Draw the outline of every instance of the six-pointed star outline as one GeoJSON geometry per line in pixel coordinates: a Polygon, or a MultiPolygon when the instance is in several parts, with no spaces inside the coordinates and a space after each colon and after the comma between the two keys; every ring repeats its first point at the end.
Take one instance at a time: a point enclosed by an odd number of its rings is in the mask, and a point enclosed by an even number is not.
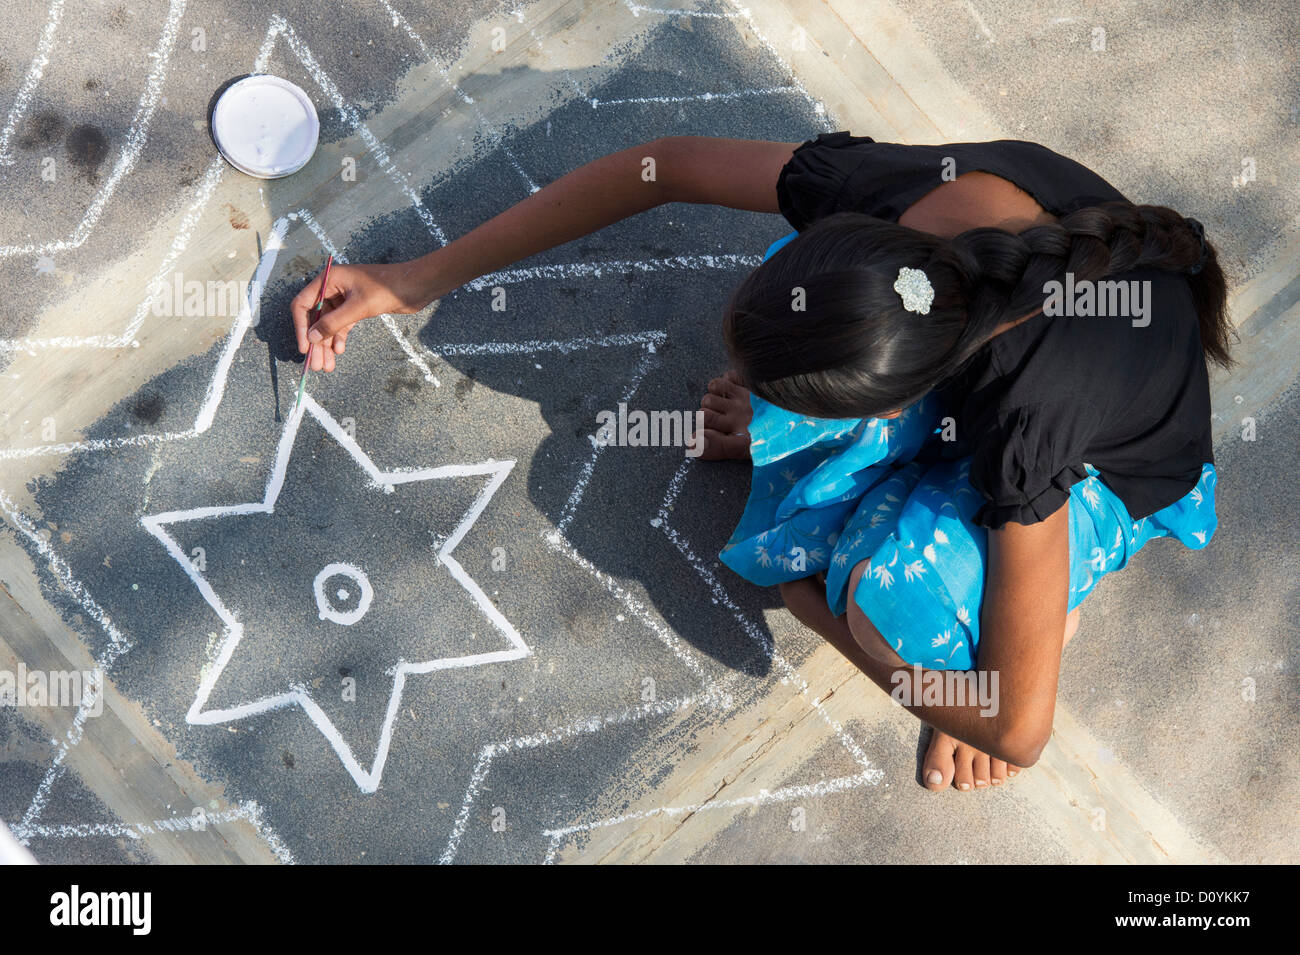
{"type": "Polygon", "coordinates": [[[304,710],[331,745],[363,793],[377,791],[390,747],[392,731],[407,675],[523,659],[533,653],[524,640],[452,554],[514,467],[514,460],[443,466],[431,468],[381,471],[342,426],[309,395],[304,395],[300,406],[290,415],[281,436],[263,501],[226,506],[214,506],[142,516],[141,524],[163,544],[225,624],[226,631],[214,664],[205,674],[186,718],[191,724],[212,725],[238,720],[296,704],[304,710]],[[303,685],[291,686],[285,692],[221,709],[206,709],[207,701],[243,637],[243,626],[165,527],[182,522],[252,514],[272,514],[283,485],[298,428],[305,414],[311,414],[328,434],[354,458],[376,487],[389,494],[397,485],[421,481],[478,476],[490,478],[451,534],[437,547],[436,558],[470,595],[491,623],[507,637],[509,649],[416,662],[399,661],[391,671],[394,679],[375,757],[369,770],[363,768],[337,728],[303,685]]]}

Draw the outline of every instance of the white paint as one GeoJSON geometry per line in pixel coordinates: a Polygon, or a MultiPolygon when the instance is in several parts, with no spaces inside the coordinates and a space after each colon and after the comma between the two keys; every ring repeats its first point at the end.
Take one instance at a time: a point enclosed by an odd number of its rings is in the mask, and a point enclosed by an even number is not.
{"type": "Polygon", "coordinates": [[[666,334],[662,329],[642,332],[617,334],[605,336],[588,336],[562,340],[532,340],[520,342],[486,342],[457,344],[447,343],[438,345],[435,355],[444,356],[536,354],[542,352],[556,352],[563,354],[594,347],[616,347],[632,345],[641,345],[651,352],[666,340],[666,334]]]}
{"type": "MultiPolygon", "coordinates": [[[[585,463],[572,493],[566,502],[556,526],[556,531],[562,535],[566,533],[593,473],[600,456],[609,445],[601,442],[593,442],[592,453],[585,463]]],[[[656,363],[657,357],[654,352],[646,352],[639,361],[624,394],[620,396],[619,402],[625,404],[630,402],[648,371],[656,363]]]]}
{"type": "Polygon", "coordinates": [[[623,274],[631,272],[649,273],[663,271],[716,269],[727,270],[757,267],[762,261],[762,256],[751,254],[694,254],[647,260],[619,260],[603,262],[583,262],[536,266],[528,268],[506,270],[489,274],[468,282],[461,287],[476,291],[496,286],[546,278],[561,278],[602,277],[608,274],[623,274]]]}
{"type": "MultiPolygon", "coordinates": [[[[821,700],[811,695],[809,685],[792,665],[778,653],[769,636],[747,618],[708,566],[695,553],[688,542],[672,528],[668,520],[669,510],[667,498],[651,525],[661,529],[705,583],[713,595],[714,601],[730,611],[742,630],[770,660],[774,669],[797,687],[800,694],[827,724],[855,762],[878,781],[884,775],[870,760],[858,742],[835,720],[827,713],[821,700]]],[[[694,463],[693,459],[686,459],[680,467],[669,487],[669,494],[675,498],[687,471],[694,463]]]]}
{"type": "MultiPolygon", "coordinates": [[[[492,758],[500,752],[505,752],[515,748],[521,748],[531,745],[544,745],[580,732],[594,732],[606,726],[631,718],[639,718],[646,715],[660,715],[660,712],[673,712],[679,709],[701,702],[715,702],[715,698],[712,693],[708,693],[698,698],[679,701],[675,704],[671,702],[662,704],[654,704],[649,707],[642,707],[639,715],[616,714],[601,718],[594,718],[582,721],[556,733],[544,733],[531,737],[522,738],[502,744],[493,744],[485,749],[480,755],[480,759],[469,788],[466,795],[466,800],[459,818],[457,828],[453,831],[452,838],[449,842],[448,850],[444,855],[444,861],[455,854],[455,847],[464,828],[464,822],[468,816],[469,807],[473,801],[473,797],[486,772],[492,758]]],[[[662,268],[705,268],[755,266],[762,260],[757,256],[715,257],[699,257],[697,262],[686,264],[682,260],[689,260],[697,257],[677,257],[672,260],[666,260],[656,263],[636,263],[636,267],[643,271],[656,271],[662,268]],[[735,261],[725,264],[721,264],[721,259],[731,258],[735,261]]],[[[606,269],[611,266],[598,266],[588,269],[583,265],[566,267],[562,266],[557,268],[545,269],[535,273],[531,270],[517,270],[510,278],[515,281],[523,281],[532,277],[544,278],[557,277],[572,277],[578,275],[602,275],[602,268],[606,269]],[[532,274],[522,274],[528,272],[532,274]]],[[[645,619],[650,617],[649,611],[637,602],[634,598],[605,575],[603,575],[570,548],[570,556],[581,563],[585,562],[590,570],[604,584],[632,609],[645,619]]],[[[590,347],[608,343],[611,344],[622,343],[614,341],[618,336],[610,336],[607,340],[577,339],[567,342],[534,343],[542,348],[550,348],[563,351],[576,347],[590,347]]],[[[519,347],[508,343],[489,343],[485,346],[450,346],[454,349],[461,349],[460,353],[466,354],[475,353],[476,349],[488,353],[507,353],[513,348],[519,347]],[[504,345],[504,349],[499,348],[504,345]]],[[[390,722],[399,702],[398,698],[403,677],[402,665],[395,670],[394,696],[390,701],[390,722]]],[[[193,436],[193,432],[185,435],[170,436],[166,435],[140,436],[141,440],[129,440],[120,442],[120,444],[134,443],[143,443],[150,440],[167,440],[179,437],[193,436]]],[[[270,42],[274,40],[275,35],[288,29],[280,18],[276,17],[272,22],[272,26],[268,33],[268,52],[270,42]]],[[[659,11],[631,4],[634,13],[642,12],[658,13],[662,15],[682,15],[681,11],[659,11]]],[[[224,388],[224,371],[218,375],[214,375],[213,383],[209,389],[210,396],[215,386],[219,391],[224,388]]],[[[675,634],[669,629],[656,622],[660,635],[667,635],[670,639],[679,643],[675,634]]],[[[749,20],[748,11],[741,9],[735,14],[727,14],[721,15],[727,18],[744,17],[749,20]]],[[[299,51],[307,49],[299,42],[292,42],[298,39],[292,36],[291,45],[299,55],[299,59],[303,58],[299,51]]],[[[309,65],[305,60],[303,65],[308,67],[309,73],[314,69],[320,71],[313,59],[309,65]]],[[[674,475],[674,482],[669,486],[680,489],[681,481],[679,475],[674,475]]],[[[553,543],[561,547],[568,542],[557,536],[553,543]]],[[[760,34],[760,38],[770,51],[775,55],[775,50],[760,34]]],[[[188,564],[183,555],[177,558],[183,568],[188,564]]],[[[807,92],[796,81],[795,87],[807,97],[807,92]]],[[[581,92],[574,81],[569,77],[570,82],[581,97],[581,92]]],[[[422,219],[426,221],[427,227],[432,218],[426,220],[427,210],[423,210],[422,219]]],[[[481,497],[484,503],[490,495],[490,491],[486,491],[481,497]]],[[[228,654],[223,654],[222,665],[229,659],[228,654]]],[[[647,349],[653,352],[654,344],[646,344],[647,349]]],[[[820,106],[809,95],[809,99],[816,106],[820,106]]],[[[91,443],[74,443],[74,445],[84,446],[91,443]]],[[[119,446],[119,442],[105,445],[106,446],[119,446]]],[[[228,638],[224,649],[229,648],[230,641],[228,638]]],[[[726,705],[730,707],[730,698],[726,697],[726,705]]],[[[199,701],[196,699],[196,707],[191,707],[191,712],[194,712],[199,701]]],[[[73,446],[67,450],[76,450],[80,448],[73,446]]],[[[313,78],[320,82],[315,74],[313,78]]],[[[536,40],[536,32],[532,31],[536,40]]],[[[751,19],[750,24],[752,29],[753,24],[751,19]]],[[[220,399],[218,394],[216,404],[220,399]]],[[[386,485],[390,490],[392,485],[386,485]]],[[[172,557],[178,557],[174,552],[172,557]]],[[[409,191],[406,195],[411,198],[409,191]]],[[[384,165],[381,158],[381,167],[384,165]]],[[[225,371],[228,371],[228,362],[225,371]]],[[[328,96],[330,90],[326,89],[328,96]]],[[[310,404],[315,405],[314,400],[310,404]]],[[[205,401],[205,407],[209,404],[205,401]]],[[[212,407],[215,411],[215,403],[212,407]]],[[[680,550],[682,544],[678,544],[680,550]]],[[[665,529],[670,532],[671,528],[665,529]]],[[[441,242],[446,240],[440,238],[441,242]]],[[[325,88],[323,83],[321,88],[325,88]]],[[[819,109],[819,114],[823,111],[819,109]]],[[[363,135],[363,140],[367,138],[363,135]]],[[[421,206],[417,209],[422,210],[421,206]]],[[[522,23],[522,15],[520,19],[522,23]]],[[[864,776],[868,774],[860,774],[864,776]]]]}
{"type": "Polygon", "coordinates": [[[658,96],[638,97],[609,100],[590,99],[590,103],[593,108],[624,105],[663,104],[677,104],[691,102],[722,102],[751,97],[777,95],[802,92],[798,86],[782,86],[715,93],[709,92],[683,96],[658,96]]]}
{"type": "Polygon", "coordinates": [[[479,125],[489,136],[493,145],[499,147],[515,171],[524,182],[530,193],[539,191],[540,187],[529,177],[516,157],[505,142],[504,134],[488,121],[473,99],[454,81],[446,68],[433,57],[424,40],[403,16],[386,0],[379,0],[389,16],[394,27],[401,29],[416,44],[425,60],[435,67],[442,78],[458,97],[471,108],[479,125]]]}
{"type": "Polygon", "coordinates": [[[488,744],[481,750],[460,809],[452,828],[448,843],[439,859],[440,864],[449,864],[454,861],[469,818],[471,808],[495,758],[502,755],[549,745],[649,718],[670,716],[689,709],[703,701],[700,697],[685,697],[677,699],[653,702],[603,715],[588,717],[558,729],[488,744]]]}
{"type": "Polygon", "coordinates": [[[300,87],[281,77],[258,73],[234,83],[222,93],[213,111],[212,132],[219,150],[233,166],[251,176],[267,179],[281,178],[292,174],[306,165],[316,150],[320,128],[319,119],[310,98],[300,87]]]}
{"type": "MultiPolygon", "coordinates": [[[[68,565],[39,533],[33,521],[19,511],[5,493],[0,490],[0,511],[46,562],[46,567],[88,617],[98,625],[108,639],[108,645],[96,660],[96,664],[106,675],[122,655],[134,646],[118,629],[109,616],[72,574],[68,565]]],[[[57,837],[84,833],[62,830],[86,828],[85,835],[96,835],[99,824],[85,827],[44,827],[36,822],[45,806],[54,783],[63,772],[68,754],[84,737],[84,721],[89,714],[90,701],[83,701],[74,718],[73,725],[61,740],[57,740],[54,761],[43,777],[21,822],[14,827],[14,834],[24,845],[34,836],[57,837]]],[[[235,813],[254,826],[259,835],[282,863],[293,864],[293,856],[272,829],[263,822],[260,807],[254,802],[244,802],[235,813]]],[[[141,833],[168,828],[161,823],[155,823],[152,830],[144,826],[137,827],[141,833]]],[[[106,692],[106,688],[100,687],[99,692],[106,692]]]]}
{"type": "MultiPolygon", "coordinates": [[[[0,511],[14,526],[46,563],[48,569],[91,620],[95,622],[107,637],[108,644],[96,659],[96,666],[107,675],[119,657],[133,646],[118,629],[106,612],[94,600],[82,584],[73,576],[69,567],[40,533],[34,522],[19,511],[10,498],[0,489],[0,511]]],[[[54,782],[61,775],[67,755],[81,740],[84,730],[84,723],[93,707],[93,699],[83,699],[76,713],[71,727],[57,743],[54,760],[42,779],[20,824],[27,825],[34,821],[43,810],[54,782]]]]}
{"type": "MultiPolygon", "coordinates": [[[[362,619],[370,606],[375,593],[367,575],[361,569],[346,563],[337,562],[326,565],[317,575],[313,583],[313,590],[316,600],[320,619],[327,620],[349,627],[362,619]],[[324,591],[325,581],[334,576],[347,576],[357,584],[360,594],[358,606],[350,611],[340,611],[334,608],[324,591]]],[[[349,592],[345,589],[341,588],[336,591],[337,598],[341,601],[347,598],[349,592]]]]}
{"type": "MultiPolygon", "coordinates": [[[[562,554],[590,575],[633,614],[701,684],[700,694],[694,696],[654,703],[605,715],[588,717],[561,729],[489,744],[481,750],[440,862],[447,865],[455,859],[473,806],[494,759],[499,755],[543,745],[549,745],[641,719],[673,715],[696,705],[705,705],[725,713],[734,706],[734,699],[725,687],[736,680],[737,673],[727,673],[721,681],[709,674],[689,645],[625,587],[581,555],[558,529],[543,533],[542,538],[552,550],[562,554]]],[[[613,345],[638,345],[647,350],[624,393],[630,402],[649,367],[656,347],[663,344],[667,337],[664,331],[651,331],[624,336],[529,344],[564,351],[580,341],[583,348],[613,345]]],[[[589,467],[584,468],[564,507],[564,513],[572,516],[583,497],[595,462],[594,454],[589,467]]],[[[451,347],[458,354],[501,353],[501,346],[509,343],[488,343],[478,346],[439,346],[444,353],[451,347]]]]}
{"type": "Polygon", "coordinates": [[[285,864],[294,864],[293,855],[263,820],[261,807],[253,800],[225,810],[204,811],[203,815],[183,814],[135,824],[109,823],[98,823],[47,825],[30,824],[23,827],[23,839],[35,838],[54,839],[100,837],[139,839],[159,833],[176,833],[204,831],[210,826],[218,826],[242,821],[252,825],[280,861],[285,864]]]}
{"type": "Polygon", "coordinates": [[[345,100],[329,75],[322,69],[309,48],[283,18],[277,15],[271,18],[271,30],[283,36],[302,65],[330,102],[340,113],[351,128],[361,139],[385,175],[390,178],[406,198],[431,235],[442,245],[447,245],[447,237],[425,206],[405,175],[393,162],[385,146],[366,126],[353,106],[345,100]]]}
{"type": "Polygon", "coordinates": [[[187,714],[187,721],[196,725],[218,725],[294,705],[300,706],[328,741],[362,792],[373,793],[378,789],[391,744],[392,733],[407,675],[519,660],[532,654],[526,642],[451,554],[512,470],[515,461],[487,461],[479,464],[382,471],[327,411],[306,392],[301,403],[287,419],[262,501],[234,505],[195,508],[141,517],[141,524],[159,540],[224,623],[226,629],[215,662],[203,676],[197,695],[187,714]],[[331,720],[303,686],[292,686],[285,692],[221,709],[206,709],[208,700],[243,637],[243,626],[165,528],[178,523],[240,515],[272,514],[283,485],[296,433],[305,414],[311,414],[340,446],[349,453],[369,478],[371,488],[390,493],[396,486],[422,481],[482,476],[490,478],[451,535],[437,548],[436,556],[507,640],[508,649],[413,663],[401,661],[390,671],[394,679],[376,753],[369,769],[364,768],[331,720]]]}
{"type": "Polygon", "coordinates": [[[750,11],[739,4],[739,0],[726,0],[727,4],[735,9],[737,18],[744,20],[749,29],[768,53],[781,65],[789,76],[791,82],[808,101],[817,116],[821,117],[824,131],[836,131],[836,126],[829,118],[824,104],[811,95],[798,79],[789,63],[781,56],[776,47],[759,29],[750,11]]]}
{"type": "Polygon", "coordinates": [[[726,688],[734,679],[734,674],[729,674],[721,682],[707,672],[688,643],[662,621],[654,612],[610,575],[605,573],[580,554],[574,546],[558,531],[549,531],[542,536],[552,550],[567,557],[590,575],[625,606],[629,612],[640,620],[651,632],[701,683],[700,700],[723,711],[730,710],[734,701],[726,688]]]}
{"type": "Polygon", "coordinates": [[[543,834],[552,838],[552,847],[545,862],[552,863],[560,840],[573,834],[662,816],[673,817],[693,815],[697,813],[748,806],[757,807],[796,800],[818,798],[859,788],[866,785],[873,785],[879,780],[869,772],[809,784],[791,785],[774,791],[765,789],[754,795],[681,806],[668,806],[632,812],[589,823],[573,825],[556,829],[543,830],[543,834]]]}
{"type": "Polygon", "coordinates": [[[38,256],[74,249],[83,244],[94,229],[119,184],[134,168],[148,137],[148,129],[160,98],[169,60],[188,0],[171,0],[168,14],[155,49],[149,56],[153,64],[124,142],[123,150],[113,169],[91,203],[84,217],[67,239],[39,244],[0,246],[0,259],[17,255],[38,256]]]}
{"type": "Polygon", "coordinates": [[[185,431],[136,435],[124,438],[86,440],[25,448],[0,448],[0,460],[85,451],[99,451],[128,446],[137,446],[189,439],[205,432],[210,428],[224,393],[226,382],[233,359],[247,329],[258,322],[262,294],[283,242],[291,218],[286,216],[274,223],[264,245],[263,252],[247,295],[217,363],[193,426],[185,431]]]}
{"type": "Polygon", "coordinates": [[[741,14],[733,13],[670,8],[651,8],[628,0],[624,0],[625,4],[635,17],[643,13],[666,17],[696,18],[711,19],[737,19],[741,14]]]}
{"type": "Polygon", "coordinates": [[[0,165],[12,165],[14,160],[10,152],[10,143],[18,123],[28,108],[38,85],[49,62],[49,55],[53,47],[55,35],[62,16],[65,0],[54,0],[49,9],[45,26],[38,41],[35,53],[0,134],[0,165]]]}
{"type": "MultiPolygon", "coordinates": [[[[131,323],[122,335],[65,336],[47,339],[0,339],[0,352],[18,350],[34,353],[37,349],[91,347],[119,348],[137,345],[135,337],[149,313],[154,299],[170,276],[175,262],[187,247],[192,234],[224,172],[227,164],[219,157],[212,161],[195,191],[195,198],[185,216],[169,251],[149,284],[147,297],[137,308],[131,323]]],[[[299,40],[281,17],[275,16],[271,20],[253,66],[253,73],[265,73],[278,38],[285,33],[291,50],[374,155],[381,168],[403,193],[431,233],[441,244],[446,244],[446,238],[403,175],[391,162],[385,149],[361,122],[355,110],[345,104],[331,78],[316,62],[309,48],[299,40]]],[[[45,246],[0,247],[0,257],[16,254],[43,255],[51,251],[62,251],[80,246],[94,229],[112,190],[98,198],[70,240],[45,246]]],[[[382,316],[383,323],[397,339],[414,363],[422,365],[409,344],[404,341],[391,316],[382,316]]],[[[70,445],[52,445],[42,449],[21,449],[17,456],[66,452],[81,449],[70,445]]],[[[128,136],[128,146],[134,145],[136,156],[147,140],[147,131],[142,130],[137,142],[134,125],[128,136]]],[[[164,437],[159,435],[145,435],[126,440],[130,443],[148,443],[164,437]]],[[[427,380],[439,384],[426,365],[423,369],[427,380]]],[[[155,67],[166,62],[155,55],[155,67]]],[[[106,186],[116,187],[116,180],[111,177],[106,186]]]]}

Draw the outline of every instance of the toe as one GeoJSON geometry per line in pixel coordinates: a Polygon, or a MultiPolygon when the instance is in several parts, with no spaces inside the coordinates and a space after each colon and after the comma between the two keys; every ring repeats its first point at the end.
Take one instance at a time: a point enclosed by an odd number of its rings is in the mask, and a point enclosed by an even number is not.
{"type": "Polygon", "coordinates": [[[977,751],[962,743],[958,743],[954,751],[954,760],[955,768],[953,782],[957,789],[967,792],[974,790],[974,769],[973,764],[977,751]]]}
{"type": "Polygon", "coordinates": [[[926,788],[932,791],[941,791],[951,784],[955,768],[953,754],[957,742],[951,737],[938,731],[934,731],[922,766],[922,779],[926,788]]]}
{"type": "Polygon", "coordinates": [[[1005,761],[991,757],[990,762],[990,772],[991,776],[990,781],[991,785],[996,786],[1000,785],[1007,780],[1007,765],[1005,761]]]}
{"type": "Polygon", "coordinates": [[[973,760],[973,775],[976,788],[987,788],[990,784],[990,780],[991,776],[990,767],[991,758],[986,754],[981,752],[977,752],[973,760]]]}

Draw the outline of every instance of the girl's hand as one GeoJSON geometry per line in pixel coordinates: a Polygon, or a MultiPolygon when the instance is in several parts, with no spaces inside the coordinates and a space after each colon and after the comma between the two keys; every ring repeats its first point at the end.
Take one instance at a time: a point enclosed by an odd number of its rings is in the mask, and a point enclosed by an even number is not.
{"type": "Polygon", "coordinates": [[[410,263],[343,265],[336,263],[330,269],[329,279],[319,316],[312,311],[321,287],[322,274],[318,275],[300,290],[291,303],[292,318],[300,353],[306,354],[313,343],[310,371],[334,371],[335,356],[343,354],[349,329],[363,319],[382,314],[411,314],[429,304],[422,300],[412,281],[410,263]]]}

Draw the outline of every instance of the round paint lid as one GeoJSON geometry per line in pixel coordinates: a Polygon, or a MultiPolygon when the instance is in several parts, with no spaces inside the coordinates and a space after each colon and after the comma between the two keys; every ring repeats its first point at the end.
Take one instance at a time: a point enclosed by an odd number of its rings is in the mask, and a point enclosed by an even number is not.
{"type": "Polygon", "coordinates": [[[317,146],[319,134],[319,119],[311,100],[300,87],[280,77],[259,74],[234,82],[219,98],[212,115],[212,132],[219,151],[234,167],[251,176],[267,179],[288,176],[302,168],[311,158],[317,146]]]}

